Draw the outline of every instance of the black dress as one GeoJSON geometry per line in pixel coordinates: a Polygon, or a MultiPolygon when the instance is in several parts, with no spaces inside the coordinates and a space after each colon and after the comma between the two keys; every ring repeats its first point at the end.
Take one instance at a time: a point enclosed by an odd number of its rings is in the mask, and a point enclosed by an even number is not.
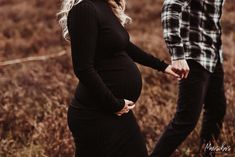
{"type": "Polygon", "coordinates": [[[76,90],[74,98],[68,110],[68,124],[74,138],[76,146],[76,156],[81,157],[146,157],[147,153],[144,140],[141,134],[135,118],[132,112],[125,114],[120,117],[114,114],[116,112],[120,110],[124,107],[124,98],[136,102],[140,94],[142,86],[141,75],[134,61],[146,66],[156,69],[163,72],[168,65],[160,60],[145,52],[130,42],[128,33],[121,24],[105,0],[84,0],[73,7],[69,13],[68,18],[68,26],[71,42],[72,59],[73,63],[74,71],[79,80],[79,83],[76,90]]]}

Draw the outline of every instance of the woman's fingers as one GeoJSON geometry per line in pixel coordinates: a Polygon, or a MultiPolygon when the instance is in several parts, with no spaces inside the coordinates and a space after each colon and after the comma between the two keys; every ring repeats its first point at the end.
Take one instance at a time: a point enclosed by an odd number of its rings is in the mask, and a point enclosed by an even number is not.
{"type": "Polygon", "coordinates": [[[128,110],[125,110],[124,113],[128,113],[129,112],[129,108],[128,110]]]}
{"type": "Polygon", "coordinates": [[[135,106],[135,104],[131,104],[133,105],[128,105],[128,110],[132,110],[135,106]]]}
{"type": "Polygon", "coordinates": [[[171,75],[177,78],[181,78],[180,77],[178,74],[173,71],[172,71],[171,75]]]}
{"type": "Polygon", "coordinates": [[[177,72],[179,71],[173,70],[173,68],[170,64],[166,69],[165,71],[166,73],[171,75],[177,78],[180,78],[180,76],[177,72]]]}
{"type": "Polygon", "coordinates": [[[120,116],[125,113],[127,112],[128,108],[128,103],[127,105],[125,100],[125,105],[120,111],[116,112],[116,115],[120,116]]]}
{"type": "Polygon", "coordinates": [[[129,108],[127,104],[124,109],[123,107],[123,110],[120,111],[121,114],[128,113],[130,109],[129,108]]]}
{"type": "Polygon", "coordinates": [[[126,105],[130,105],[135,103],[129,100],[125,99],[124,100],[126,105]]]}
{"type": "Polygon", "coordinates": [[[135,106],[134,102],[133,102],[129,100],[124,99],[125,103],[125,105],[122,110],[121,110],[117,112],[116,111],[116,115],[121,116],[121,115],[129,112],[129,110],[133,109],[135,106]]]}
{"type": "Polygon", "coordinates": [[[124,110],[124,111],[116,113],[116,115],[121,116],[124,114],[129,112],[129,110],[124,110]]]}
{"type": "Polygon", "coordinates": [[[176,73],[172,70],[171,71],[170,69],[169,74],[177,78],[180,78],[180,75],[176,73]]]}
{"type": "Polygon", "coordinates": [[[135,106],[134,102],[129,100],[126,100],[125,98],[126,105],[128,106],[126,106],[128,110],[133,109],[135,106]]]}

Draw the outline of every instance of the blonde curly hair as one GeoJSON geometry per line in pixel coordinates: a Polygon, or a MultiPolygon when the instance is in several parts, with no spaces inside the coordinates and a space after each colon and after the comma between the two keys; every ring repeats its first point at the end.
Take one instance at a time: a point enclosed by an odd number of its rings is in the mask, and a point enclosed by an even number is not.
{"type": "MultiPolygon", "coordinates": [[[[61,26],[62,30],[62,34],[64,38],[68,41],[70,40],[69,35],[67,24],[67,19],[69,11],[71,10],[74,5],[76,5],[82,1],[83,0],[62,0],[61,10],[57,13],[57,15],[59,19],[59,25],[61,26]]],[[[124,26],[127,24],[129,24],[131,22],[131,18],[127,15],[125,14],[126,4],[126,0],[106,0],[112,9],[114,13],[119,19],[121,24],[124,26]]]]}

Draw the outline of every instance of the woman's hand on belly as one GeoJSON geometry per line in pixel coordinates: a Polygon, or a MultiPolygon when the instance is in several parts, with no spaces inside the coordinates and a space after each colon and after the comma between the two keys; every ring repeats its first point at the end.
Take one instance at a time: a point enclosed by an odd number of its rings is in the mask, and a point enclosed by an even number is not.
{"type": "Polygon", "coordinates": [[[124,99],[125,103],[125,105],[122,110],[119,111],[115,113],[116,115],[120,116],[124,114],[129,112],[129,110],[133,109],[135,106],[134,102],[133,102],[129,100],[124,99]]]}

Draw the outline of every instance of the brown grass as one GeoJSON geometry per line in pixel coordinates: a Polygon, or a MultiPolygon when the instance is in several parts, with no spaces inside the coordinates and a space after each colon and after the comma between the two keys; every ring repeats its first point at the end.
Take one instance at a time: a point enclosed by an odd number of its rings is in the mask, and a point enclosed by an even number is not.
{"type": "MultiPolygon", "coordinates": [[[[70,132],[68,130],[66,120],[66,110],[74,91],[78,81],[73,73],[71,63],[71,56],[68,54],[57,58],[41,61],[30,62],[0,67],[0,157],[67,157],[72,156],[74,149],[73,143],[70,132]]],[[[59,1],[25,0],[0,0],[0,62],[6,60],[39,55],[53,54],[61,51],[65,49],[69,50],[69,45],[64,42],[60,34],[60,29],[57,24],[55,15],[59,7],[59,1]]],[[[144,135],[145,135],[148,148],[150,152],[164,128],[173,116],[176,107],[177,89],[177,81],[170,77],[157,72],[145,67],[139,66],[142,73],[143,81],[143,87],[142,94],[137,103],[135,113],[144,135]]],[[[129,0],[129,14],[134,18],[134,23],[128,27],[133,41],[143,48],[163,59],[170,60],[162,37],[162,33],[160,21],[160,16],[162,1],[151,0],[145,1],[139,1],[129,0]]],[[[234,129],[235,123],[235,118],[234,114],[235,108],[235,61],[235,4],[233,0],[227,0],[224,10],[222,23],[224,35],[223,36],[224,49],[225,87],[228,104],[228,108],[223,131],[223,141],[233,148],[231,154],[235,152],[235,133],[234,129]]],[[[200,121],[196,129],[181,146],[175,154],[175,156],[182,157],[192,157],[196,150],[199,141],[200,121]]]]}

